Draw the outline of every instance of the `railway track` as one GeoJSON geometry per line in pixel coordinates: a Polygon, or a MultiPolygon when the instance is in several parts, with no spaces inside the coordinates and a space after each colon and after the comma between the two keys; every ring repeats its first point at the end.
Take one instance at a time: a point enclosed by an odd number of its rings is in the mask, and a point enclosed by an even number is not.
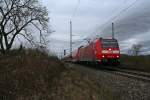
{"type": "Polygon", "coordinates": [[[85,70],[88,70],[89,73],[91,69],[92,71],[93,69],[93,72],[99,73],[99,71],[104,71],[104,72],[113,74],[122,76],[138,80],[148,82],[150,82],[150,73],[146,72],[139,71],[128,69],[126,67],[126,69],[119,67],[121,68],[117,67],[117,68],[113,66],[114,67],[110,66],[105,66],[101,68],[95,68],[94,66],[82,65],[76,64],[72,64],[74,65],[81,66],[77,69],[80,70],[84,71],[83,72],[85,71],[86,72],[85,70]]]}
{"type": "Polygon", "coordinates": [[[103,70],[106,72],[112,73],[118,75],[125,76],[126,77],[135,79],[144,81],[149,82],[150,82],[150,73],[139,71],[125,69],[117,68],[113,68],[111,67],[108,69],[103,70]]]}

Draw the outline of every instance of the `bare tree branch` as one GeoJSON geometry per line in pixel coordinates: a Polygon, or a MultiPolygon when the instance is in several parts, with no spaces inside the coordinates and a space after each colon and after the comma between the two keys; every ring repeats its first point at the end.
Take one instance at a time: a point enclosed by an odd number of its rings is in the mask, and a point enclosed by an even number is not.
{"type": "MultiPolygon", "coordinates": [[[[37,30],[42,34],[42,38],[45,44],[46,44],[46,42],[43,36],[43,32],[41,31],[45,31],[48,30],[48,22],[49,18],[48,17],[48,13],[46,8],[41,6],[38,1],[39,0],[5,0],[0,2],[2,6],[0,6],[0,42],[1,48],[3,52],[6,52],[10,50],[16,38],[16,36],[21,35],[30,42],[33,40],[30,36],[32,36],[33,33],[31,32],[27,34],[28,33],[24,32],[24,29],[27,29],[34,26],[35,28],[32,29],[37,30]],[[38,27],[37,25],[38,23],[38,27]]],[[[36,43],[35,41],[34,43],[36,43]]]]}

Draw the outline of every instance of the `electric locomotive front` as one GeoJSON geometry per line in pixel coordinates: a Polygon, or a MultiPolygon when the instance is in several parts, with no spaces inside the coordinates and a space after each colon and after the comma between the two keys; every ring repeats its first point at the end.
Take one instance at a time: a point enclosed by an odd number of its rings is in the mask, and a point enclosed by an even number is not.
{"type": "Polygon", "coordinates": [[[101,39],[100,42],[101,40],[102,50],[102,56],[103,60],[102,60],[104,63],[107,62],[119,64],[120,52],[118,41],[115,39],[101,39]]]}
{"type": "Polygon", "coordinates": [[[110,63],[119,64],[120,60],[119,62],[120,55],[120,51],[118,43],[119,42],[115,39],[105,39],[101,38],[99,39],[98,39],[96,43],[96,47],[95,52],[96,50],[96,56],[99,62],[106,63],[110,63]]]}

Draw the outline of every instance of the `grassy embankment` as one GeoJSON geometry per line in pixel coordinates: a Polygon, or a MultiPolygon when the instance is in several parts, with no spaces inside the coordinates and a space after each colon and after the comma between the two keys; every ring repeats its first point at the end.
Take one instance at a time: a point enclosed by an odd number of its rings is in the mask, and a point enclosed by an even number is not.
{"type": "Polygon", "coordinates": [[[132,56],[122,55],[121,58],[121,63],[127,66],[124,67],[128,67],[128,68],[140,70],[150,72],[150,55],[144,56],[132,56]]]}
{"type": "Polygon", "coordinates": [[[32,50],[28,49],[30,50],[25,50],[21,52],[17,53],[17,52],[18,51],[14,50],[9,53],[9,55],[2,56],[1,54],[0,59],[0,100],[38,100],[41,98],[47,98],[50,92],[49,90],[51,87],[52,79],[55,77],[60,75],[60,74],[65,68],[63,64],[64,63],[59,62],[57,58],[52,56],[50,57],[47,53],[41,52],[37,50],[32,50]]]}
{"type": "Polygon", "coordinates": [[[55,57],[51,56],[46,53],[42,52],[38,50],[34,50],[28,49],[30,50],[25,50],[19,53],[15,51],[9,53],[11,54],[3,56],[0,56],[0,100],[101,100],[99,99],[106,100],[116,100],[116,99],[112,94],[110,90],[106,89],[105,88],[105,84],[100,86],[100,82],[92,77],[87,75],[83,75],[82,73],[75,70],[69,67],[55,57]]]}

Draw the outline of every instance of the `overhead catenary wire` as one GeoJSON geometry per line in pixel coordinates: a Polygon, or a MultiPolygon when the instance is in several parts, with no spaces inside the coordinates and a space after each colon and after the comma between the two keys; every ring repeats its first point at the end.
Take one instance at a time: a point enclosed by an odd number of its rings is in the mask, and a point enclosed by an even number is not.
{"type": "Polygon", "coordinates": [[[74,10],[70,19],[74,18],[77,12],[81,1],[79,0],[78,1],[74,9],[74,10]]]}
{"type": "MultiPolygon", "coordinates": [[[[119,15],[123,15],[121,14],[126,12],[136,4],[139,0],[136,0],[134,1],[130,4],[121,10],[118,12],[120,13],[118,13],[114,16],[109,19],[102,25],[100,27],[101,30],[100,33],[105,29],[107,25],[111,23],[115,20],[116,20],[121,16],[119,15]]],[[[78,0],[78,2],[75,7],[73,12],[70,18],[70,23],[74,17],[75,17],[77,12],[79,8],[80,2],[82,1],[78,0]]]]}
{"type": "Polygon", "coordinates": [[[105,28],[109,23],[110,25],[110,21],[111,23],[115,20],[119,18],[118,17],[122,14],[127,11],[135,5],[139,0],[136,0],[133,2],[128,6],[122,9],[118,14],[113,17],[112,17],[108,20],[102,25],[99,27],[102,28],[100,32],[101,33],[105,28]]]}

